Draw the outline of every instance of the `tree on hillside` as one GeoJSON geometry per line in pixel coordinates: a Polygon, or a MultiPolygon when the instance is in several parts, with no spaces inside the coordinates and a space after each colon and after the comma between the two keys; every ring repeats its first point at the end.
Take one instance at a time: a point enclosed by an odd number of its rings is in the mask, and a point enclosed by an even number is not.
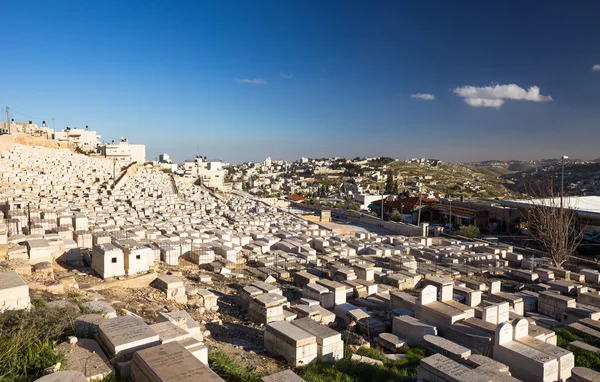
{"type": "Polygon", "coordinates": [[[385,193],[389,194],[393,192],[394,182],[393,175],[391,171],[388,171],[386,180],[385,185],[385,193]]]}
{"type": "Polygon", "coordinates": [[[560,186],[556,187],[553,181],[544,181],[532,182],[528,187],[529,202],[531,206],[526,213],[530,233],[538,243],[549,255],[556,266],[560,266],[569,259],[571,255],[575,252],[583,237],[583,231],[576,213],[571,204],[569,198],[561,195],[560,186]]]}
{"type": "Polygon", "coordinates": [[[398,186],[398,181],[396,180],[395,179],[392,190],[392,194],[397,195],[399,191],[398,186]]]}

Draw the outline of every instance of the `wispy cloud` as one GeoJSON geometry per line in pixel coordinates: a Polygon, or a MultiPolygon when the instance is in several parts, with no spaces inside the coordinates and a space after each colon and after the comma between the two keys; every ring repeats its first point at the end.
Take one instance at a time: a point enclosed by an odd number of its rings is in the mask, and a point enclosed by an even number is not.
{"type": "Polygon", "coordinates": [[[600,64],[597,64],[593,66],[592,69],[594,71],[600,71],[600,64]]]}
{"type": "Polygon", "coordinates": [[[435,100],[435,96],[434,94],[422,93],[415,93],[417,94],[412,94],[411,97],[415,99],[428,100],[435,100]]]}
{"type": "Polygon", "coordinates": [[[235,80],[235,82],[240,83],[250,84],[257,85],[267,85],[268,83],[265,79],[259,78],[255,79],[239,79],[235,80]]]}
{"type": "Polygon", "coordinates": [[[292,78],[295,76],[292,74],[287,74],[283,72],[280,72],[280,77],[283,78],[292,78]]]}
{"type": "Polygon", "coordinates": [[[536,86],[531,86],[526,90],[515,84],[502,85],[496,84],[496,85],[484,87],[468,86],[457,87],[452,91],[456,94],[462,97],[467,104],[473,107],[491,107],[499,109],[503,106],[506,100],[516,100],[538,102],[544,102],[553,100],[551,96],[545,96],[540,94],[540,88],[536,86]]]}

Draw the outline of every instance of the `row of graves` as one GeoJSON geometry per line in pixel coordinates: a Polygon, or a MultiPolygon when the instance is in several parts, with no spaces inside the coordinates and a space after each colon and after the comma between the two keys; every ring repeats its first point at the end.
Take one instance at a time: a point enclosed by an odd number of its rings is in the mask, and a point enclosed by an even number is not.
{"type": "MultiPolygon", "coordinates": [[[[303,297],[297,301],[288,301],[277,287],[264,282],[255,282],[245,287],[239,295],[239,303],[253,322],[266,324],[264,345],[268,350],[285,358],[291,365],[298,366],[322,360],[335,360],[343,356],[336,349],[342,348],[340,330],[355,331],[370,339],[387,352],[398,353],[405,346],[424,346],[437,355],[423,359],[418,377],[425,381],[487,380],[526,381],[593,381],[600,377],[595,371],[575,366],[572,349],[580,348],[600,354],[600,349],[581,341],[575,341],[566,349],[557,346],[557,337],[553,329],[563,327],[584,338],[600,340],[600,295],[597,290],[600,273],[592,269],[581,269],[577,272],[542,264],[532,270],[531,261],[507,247],[440,239],[436,245],[431,238],[382,237],[368,234],[357,240],[334,237],[314,237],[310,243],[317,259],[303,263],[302,270],[290,273],[296,285],[302,288],[303,297]],[[370,243],[361,248],[348,247],[351,241],[370,243]],[[474,275],[475,270],[486,269],[483,279],[474,275]],[[531,275],[528,283],[523,275],[531,275]]],[[[285,248],[287,254],[296,255],[290,248],[285,248]]]]}

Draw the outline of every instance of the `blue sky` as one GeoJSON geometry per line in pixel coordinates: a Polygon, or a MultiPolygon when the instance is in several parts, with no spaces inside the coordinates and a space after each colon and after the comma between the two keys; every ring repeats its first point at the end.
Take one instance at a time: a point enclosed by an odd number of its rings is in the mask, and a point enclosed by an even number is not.
{"type": "Polygon", "coordinates": [[[138,1],[3,1],[1,7],[0,103],[27,115],[13,114],[15,120],[54,118],[55,128],[89,125],[108,140],[126,137],[132,142],[145,143],[149,159],[167,151],[178,161],[193,157],[196,153],[233,162],[266,158],[296,159],[302,156],[361,156],[384,155],[402,158],[421,156],[460,161],[495,159],[529,159],[568,156],[590,159],[600,157],[600,71],[592,68],[600,63],[599,2],[509,1],[439,1],[412,2],[394,1],[138,1]]]}

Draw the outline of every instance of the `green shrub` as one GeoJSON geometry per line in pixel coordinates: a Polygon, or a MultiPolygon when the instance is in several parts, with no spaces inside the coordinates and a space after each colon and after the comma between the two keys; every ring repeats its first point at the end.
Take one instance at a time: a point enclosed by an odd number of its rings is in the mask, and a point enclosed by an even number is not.
{"type": "Polygon", "coordinates": [[[462,236],[468,238],[478,238],[480,233],[479,229],[477,226],[471,225],[467,225],[465,226],[461,226],[458,232],[456,233],[460,236],[462,236]]]}
{"type": "Polygon", "coordinates": [[[38,302],[33,305],[39,307],[30,311],[8,311],[0,314],[0,380],[16,381],[36,379],[45,368],[52,366],[62,360],[62,356],[54,352],[56,343],[65,339],[67,335],[72,333],[74,319],[79,313],[72,309],[63,309],[49,308],[38,302]]]}
{"type": "Polygon", "coordinates": [[[361,348],[357,349],[356,354],[385,362],[387,360],[384,355],[382,351],[374,348],[360,347],[361,348]]]}
{"type": "Polygon", "coordinates": [[[398,222],[402,220],[402,217],[400,213],[397,209],[393,209],[391,213],[390,214],[389,218],[390,220],[398,222]]]}
{"type": "Polygon", "coordinates": [[[555,334],[556,332],[557,338],[557,346],[561,347],[566,349],[569,343],[578,340],[579,338],[570,331],[566,329],[554,329],[555,334]]]}
{"type": "Polygon", "coordinates": [[[574,349],[573,353],[575,357],[575,366],[585,367],[596,370],[600,370],[600,356],[590,351],[585,350],[581,349],[574,349]]]}
{"type": "Polygon", "coordinates": [[[416,371],[415,366],[419,364],[421,359],[428,355],[427,351],[423,348],[419,347],[413,348],[406,348],[406,353],[407,357],[401,360],[391,361],[387,359],[382,351],[378,349],[361,347],[356,352],[356,354],[378,360],[383,361],[383,366],[373,365],[362,363],[358,363],[350,360],[350,352],[346,351],[346,357],[343,359],[334,363],[327,363],[319,362],[305,367],[299,372],[304,379],[309,382],[385,382],[389,381],[396,382],[403,382],[416,381],[416,371]]]}
{"type": "Polygon", "coordinates": [[[222,352],[211,352],[209,355],[209,364],[211,369],[222,378],[227,381],[234,382],[260,382],[261,375],[255,372],[255,368],[242,365],[235,359],[222,352]]]}

